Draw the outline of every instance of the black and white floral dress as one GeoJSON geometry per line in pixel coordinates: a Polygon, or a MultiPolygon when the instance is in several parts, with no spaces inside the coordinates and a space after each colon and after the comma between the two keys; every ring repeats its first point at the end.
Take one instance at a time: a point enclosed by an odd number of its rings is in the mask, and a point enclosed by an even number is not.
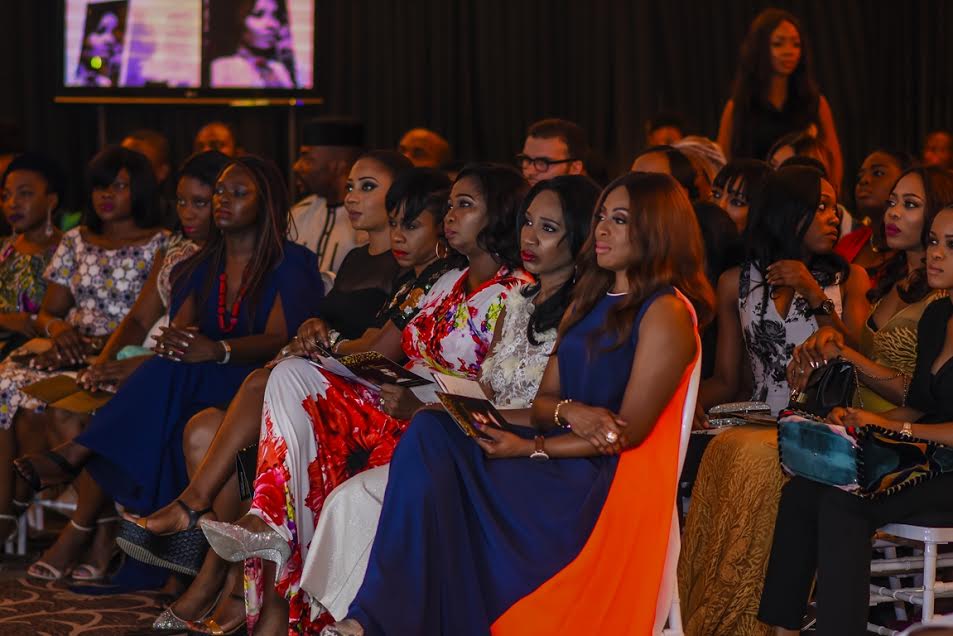
{"type": "MultiPolygon", "coordinates": [[[[768,403],[775,415],[790,402],[790,389],[786,379],[786,371],[794,350],[818,329],[818,324],[814,316],[810,315],[808,301],[796,292],[786,317],[781,316],[771,296],[771,290],[754,264],[749,264],[746,270],[743,266],[739,279],[739,312],[746,350],[750,361],[753,379],[753,389],[751,399],[768,403]]],[[[842,315],[842,297],[840,287],[840,278],[836,277],[830,286],[824,288],[825,295],[833,301],[838,315],[842,315]]]]}

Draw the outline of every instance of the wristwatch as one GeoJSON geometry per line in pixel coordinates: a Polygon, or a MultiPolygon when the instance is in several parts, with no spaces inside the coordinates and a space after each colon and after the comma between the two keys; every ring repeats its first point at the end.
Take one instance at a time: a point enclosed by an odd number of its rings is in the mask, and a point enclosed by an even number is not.
{"type": "Polygon", "coordinates": [[[836,309],[834,302],[829,298],[825,297],[825,298],[818,307],[810,308],[809,315],[816,316],[830,316],[834,314],[836,309]]]}
{"type": "Polygon", "coordinates": [[[550,459],[550,457],[544,448],[545,437],[539,435],[535,437],[535,451],[528,457],[532,460],[537,461],[546,461],[550,459]]]}

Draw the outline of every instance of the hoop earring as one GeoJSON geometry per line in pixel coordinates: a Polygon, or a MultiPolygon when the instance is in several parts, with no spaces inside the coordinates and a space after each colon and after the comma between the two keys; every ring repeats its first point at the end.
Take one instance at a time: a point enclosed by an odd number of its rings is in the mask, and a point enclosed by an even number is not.
{"type": "Polygon", "coordinates": [[[449,254],[450,248],[439,239],[438,240],[435,245],[435,254],[437,259],[445,259],[449,254]],[[441,254],[440,249],[442,245],[444,249],[443,254],[441,254]]]}

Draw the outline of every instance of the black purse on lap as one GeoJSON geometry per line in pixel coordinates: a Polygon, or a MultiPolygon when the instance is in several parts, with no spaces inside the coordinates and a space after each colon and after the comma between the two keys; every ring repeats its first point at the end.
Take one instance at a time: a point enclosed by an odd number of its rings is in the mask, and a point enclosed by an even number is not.
{"type": "Polygon", "coordinates": [[[789,405],[790,409],[806,412],[821,418],[825,418],[834,407],[846,407],[851,405],[858,383],[856,370],[853,364],[844,360],[834,360],[823,366],[813,370],[803,391],[799,392],[792,392],[792,397],[789,405]]]}

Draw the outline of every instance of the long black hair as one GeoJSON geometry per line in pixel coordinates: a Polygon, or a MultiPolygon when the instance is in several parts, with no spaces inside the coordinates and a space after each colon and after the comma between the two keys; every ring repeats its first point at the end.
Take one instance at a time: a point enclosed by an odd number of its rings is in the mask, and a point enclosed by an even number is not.
{"type": "MultiPolygon", "coordinates": [[[[229,167],[238,166],[249,172],[256,186],[259,208],[256,220],[256,245],[251,259],[242,275],[242,284],[245,288],[248,301],[248,316],[252,316],[259,300],[265,278],[282,261],[284,254],[284,242],[288,231],[289,211],[288,191],[280,170],[271,160],[252,155],[247,155],[229,160],[222,169],[216,180],[220,178],[229,167]]],[[[176,268],[173,273],[173,290],[179,291],[203,264],[207,264],[204,281],[197,302],[198,307],[204,307],[215,280],[224,267],[226,255],[226,242],[223,234],[213,222],[207,241],[199,251],[176,268]]]]}
{"type": "Polygon", "coordinates": [[[750,114],[758,102],[765,103],[768,84],[773,73],[770,46],[772,32],[783,22],[790,22],[797,29],[801,43],[801,55],[797,66],[788,78],[788,92],[784,110],[791,115],[794,129],[804,130],[816,119],[820,100],[820,93],[813,74],[810,47],[800,21],[792,13],[776,8],[767,8],[754,19],[742,44],[732,92],[733,112],[732,142],[730,152],[731,156],[744,156],[750,154],[752,144],[750,122],[750,114]]]}
{"type": "MultiPolygon", "coordinates": [[[[768,175],[764,180],[760,191],[751,205],[748,225],[745,232],[745,261],[755,267],[766,281],[767,267],[775,261],[788,259],[800,261],[803,257],[803,241],[819,206],[822,175],[816,169],[800,166],[788,166],[768,175]]],[[[824,288],[838,280],[843,283],[849,274],[849,264],[841,257],[833,252],[829,254],[815,254],[805,263],[824,288]]]]}
{"type": "Polygon", "coordinates": [[[477,244],[484,250],[492,254],[498,263],[516,269],[520,264],[516,226],[517,212],[529,188],[519,171],[509,165],[490,163],[473,163],[466,166],[460,171],[455,182],[468,178],[474,179],[485,201],[487,218],[485,228],[477,235],[477,244]]]}
{"type": "MultiPolygon", "coordinates": [[[[526,213],[533,200],[540,194],[547,191],[554,193],[559,201],[563,214],[565,233],[561,240],[567,244],[573,260],[577,258],[589,234],[595,203],[600,193],[600,187],[589,177],[580,175],[566,175],[539,182],[530,189],[520,207],[517,225],[521,229],[526,221],[526,213]]],[[[558,326],[571,301],[572,291],[576,276],[572,276],[557,289],[553,294],[538,305],[531,316],[527,329],[527,336],[530,343],[535,346],[541,344],[535,336],[558,326]]],[[[522,292],[525,297],[535,296],[540,290],[539,282],[525,287],[522,292]]]]}
{"type": "MultiPolygon", "coordinates": [[[[906,255],[903,251],[899,251],[882,265],[874,285],[868,292],[868,300],[874,302],[884,297],[896,285],[898,294],[903,302],[910,304],[920,301],[932,292],[926,280],[925,263],[921,264],[914,272],[909,272],[906,255]]],[[[904,171],[897,180],[897,184],[905,176],[912,174],[918,175],[921,179],[924,191],[924,221],[921,236],[921,245],[926,246],[933,218],[940,210],[953,203],[953,173],[936,166],[930,167],[922,167],[918,166],[904,171]]]]}
{"type": "Polygon", "coordinates": [[[126,169],[130,179],[131,213],[137,228],[150,228],[159,226],[159,211],[158,188],[151,164],[145,156],[137,152],[118,146],[110,146],[105,148],[92,158],[87,167],[86,178],[89,194],[87,208],[84,217],[84,224],[92,233],[99,234],[104,230],[102,221],[95,211],[92,201],[92,190],[108,188],[115,180],[121,170],[126,169]]]}

